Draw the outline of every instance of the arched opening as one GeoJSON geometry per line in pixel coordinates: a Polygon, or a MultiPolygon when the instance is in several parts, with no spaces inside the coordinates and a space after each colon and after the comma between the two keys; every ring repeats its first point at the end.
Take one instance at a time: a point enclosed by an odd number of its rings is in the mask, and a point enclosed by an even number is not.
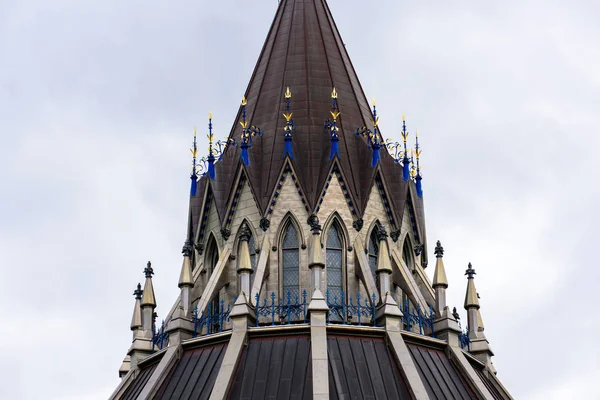
{"type": "Polygon", "coordinates": [[[379,243],[377,236],[377,230],[379,225],[375,225],[371,232],[369,240],[368,254],[369,266],[374,279],[376,280],[376,273],[378,261],[379,243]]]}
{"type": "MultiPolygon", "coordinates": [[[[205,253],[205,262],[206,280],[205,285],[207,284],[216,268],[219,260],[219,250],[215,239],[213,235],[210,235],[207,246],[207,249],[205,253]]],[[[219,312],[219,293],[217,293],[214,298],[210,301],[208,310],[209,314],[215,314],[219,312]]]]}
{"type": "Polygon", "coordinates": [[[327,288],[329,298],[341,301],[345,300],[342,295],[344,288],[343,260],[344,250],[343,252],[344,246],[340,230],[337,223],[333,223],[329,229],[327,234],[326,249],[326,266],[327,288]]]}
{"type": "Polygon", "coordinates": [[[288,293],[293,301],[299,296],[299,246],[298,233],[294,225],[291,221],[288,221],[283,233],[281,251],[281,272],[282,298],[287,299],[288,293]]]}

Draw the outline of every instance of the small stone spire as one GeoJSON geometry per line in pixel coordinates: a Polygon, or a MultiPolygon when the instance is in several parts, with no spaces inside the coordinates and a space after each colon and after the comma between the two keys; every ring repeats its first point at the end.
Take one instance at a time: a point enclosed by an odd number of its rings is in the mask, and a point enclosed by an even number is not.
{"type": "Polygon", "coordinates": [[[436,314],[441,315],[446,307],[446,290],[448,287],[448,282],[443,261],[444,250],[442,246],[440,241],[438,239],[435,249],[436,260],[436,264],[433,282],[433,287],[435,291],[436,297],[436,314]]]}
{"type": "Polygon", "coordinates": [[[390,279],[392,272],[390,256],[387,241],[388,235],[384,226],[379,224],[376,228],[376,233],[379,244],[379,248],[376,273],[379,277],[380,291],[380,298],[384,299],[387,293],[389,293],[391,288],[391,283],[390,279]]]}
{"type": "Polygon", "coordinates": [[[144,272],[146,278],[141,302],[142,314],[142,323],[145,336],[151,337],[153,333],[154,311],[156,307],[156,302],[152,282],[153,269],[149,260],[145,269],[144,272]]]}
{"type": "Polygon", "coordinates": [[[467,292],[465,299],[465,309],[467,310],[468,324],[468,332],[470,340],[470,353],[486,365],[492,373],[496,373],[491,358],[494,354],[484,333],[484,326],[480,311],[479,296],[475,288],[474,279],[475,271],[472,267],[470,262],[468,268],[465,274],[468,278],[467,292]]]}
{"type": "Polygon", "coordinates": [[[317,216],[313,214],[308,218],[307,222],[311,229],[312,233],[309,245],[309,268],[311,271],[311,282],[314,290],[321,290],[322,273],[325,267],[325,261],[323,255],[322,247],[320,238],[322,229],[317,216]]]}
{"type": "Polygon", "coordinates": [[[240,277],[240,291],[247,295],[250,293],[250,278],[252,273],[254,272],[252,267],[249,246],[249,241],[252,235],[250,229],[245,222],[240,229],[238,252],[238,267],[237,272],[240,277]]]}
{"type": "Polygon", "coordinates": [[[192,275],[191,257],[193,252],[192,243],[189,239],[184,244],[182,251],[183,257],[183,262],[178,285],[181,290],[181,304],[184,315],[188,315],[189,311],[191,308],[191,291],[194,286],[192,275]]]}
{"type": "Polygon", "coordinates": [[[465,310],[467,310],[467,316],[469,336],[471,339],[475,339],[479,337],[478,332],[478,311],[480,307],[474,282],[474,276],[476,273],[470,262],[465,274],[468,278],[467,288],[464,305],[465,310]]]}
{"type": "Polygon", "coordinates": [[[135,305],[130,327],[133,332],[134,338],[135,338],[138,330],[142,328],[141,305],[141,300],[143,292],[141,288],[141,284],[139,282],[136,289],[133,294],[135,297],[135,305]]]}

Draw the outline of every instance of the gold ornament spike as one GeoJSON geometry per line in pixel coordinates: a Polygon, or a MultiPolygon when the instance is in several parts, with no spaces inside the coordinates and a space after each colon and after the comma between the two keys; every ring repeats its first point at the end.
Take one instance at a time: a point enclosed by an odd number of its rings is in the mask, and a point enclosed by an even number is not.
{"type": "Polygon", "coordinates": [[[373,120],[374,127],[377,127],[379,122],[379,118],[378,116],[374,122],[373,120]]]}
{"type": "Polygon", "coordinates": [[[244,106],[248,105],[247,104],[247,98],[246,100],[245,96],[243,96],[242,99],[241,105],[244,106]]]}
{"type": "Polygon", "coordinates": [[[335,87],[334,87],[331,94],[331,98],[333,99],[337,99],[338,97],[338,95],[335,87]]]}
{"type": "Polygon", "coordinates": [[[208,118],[211,120],[212,120],[213,116],[212,112],[209,112],[208,118]]]}
{"type": "Polygon", "coordinates": [[[415,129],[415,133],[417,139],[418,137],[418,129],[415,129]]]}
{"type": "Polygon", "coordinates": [[[243,129],[246,129],[248,125],[248,122],[240,121],[240,125],[241,125],[243,129]]]}
{"type": "Polygon", "coordinates": [[[285,93],[285,98],[288,99],[292,97],[292,94],[288,86],[285,93]]]}
{"type": "Polygon", "coordinates": [[[372,99],[372,106],[375,107],[376,107],[376,100],[374,96],[372,99]]]}
{"type": "Polygon", "coordinates": [[[418,149],[420,150],[416,150],[415,152],[417,160],[418,159],[419,159],[422,152],[422,150],[418,149]]]}
{"type": "Polygon", "coordinates": [[[194,127],[194,137],[196,137],[197,136],[196,127],[194,127]]]}
{"type": "Polygon", "coordinates": [[[293,113],[284,113],[283,116],[285,117],[286,121],[286,122],[290,122],[291,119],[293,115],[293,113]]]}
{"type": "Polygon", "coordinates": [[[336,111],[337,112],[331,111],[330,112],[330,113],[332,117],[334,120],[334,121],[338,118],[341,113],[336,111]]]}
{"type": "Polygon", "coordinates": [[[402,121],[405,122],[406,120],[405,114],[403,112],[402,117],[402,121]]]}

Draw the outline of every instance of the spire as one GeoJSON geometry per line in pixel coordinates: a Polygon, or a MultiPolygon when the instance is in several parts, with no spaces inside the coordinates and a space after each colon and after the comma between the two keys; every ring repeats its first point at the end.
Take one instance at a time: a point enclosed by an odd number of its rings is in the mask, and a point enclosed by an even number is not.
{"type": "Polygon", "coordinates": [[[143,292],[141,289],[141,285],[139,282],[136,289],[133,294],[135,297],[135,305],[130,327],[133,332],[134,330],[134,336],[136,330],[142,328],[141,306],[140,305],[143,292]]]}
{"type": "Polygon", "coordinates": [[[442,246],[440,241],[438,240],[434,252],[436,256],[436,265],[434,274],[433,285],[432,285],[434,289],[439,286],[446,288],[448,287],[448,282],[443,261],[444,250],[442,246]]]}
{"type": "MultiPolygon", "coordinates": [[[[478,330],[479,332],[483,332],[485,328],[484,329],[484,325],[481,314],[481,310],[480,308],[476,311],[478,311],[478,330]]],[[[480,299],[479,293],[477,293],[477,298],[480,299]]]]}
{"type": "Polygon", "coordinates": [[[416,164],[416,175],[415,179],[416,183],[416,188],[418,197],[422,197],[423,195],[422,182],[422,177],[420,167],[420,156],[422,152],[419,145],[418,136],[418,130],[415,131],[416,142],[415,146],[416,164]]]}
{"type": "Polygon", "coordinates": [[[284,152],[283,157],[289,156],[293,161],[294,157],[292,147],[292,143],[294,128],[294,122],[292,118],[293,114],[291,111],[291,100],[292,94],[288,86],[285,93],[286,110],[283,115],[286,121],[286,124],[284,128],[285,142],[284,152]]]}
{"type": "MultiPolygon", "coordinates": [[[[235,139],[240,146],[239,121],[247,124],[261,127],[263,138],[254,137],[253,149],[229,146],[221,161],[216,164],[216,178],[213,186],[215,204],[223,225],[228,217],[227,208],[236,188],[231,183],[239,172],[238,165],[240,158],[245,161],[248,181],[256,198],[260,212],[266,215],[286,159],[286,137],[283,133],[288,122],[280,116],[286,112],[287,103],[284,98],[288,85],[294,101],[291,105],[295,132],[292,139],[295,173],[304,193],[308,210],[315,210],[329,177],[331,158],[339,157],[336,161],[345,177],[349,197],[358,219],[362,217],[372,184],[371,157],[366,157],[367,140],[354,134],[358,127],[367,126],[372,129],[373,115],[332,14],[325,0],[285,0],[279,6],[245,93],[247,105],[239,108],[229,139],[235,139]],[[332,137],[331,125],[324,133],[325,118],[332,121],[331,112],[340,113],[335,122],[336,131],[332,137]],[[336,91],[332,99],[333,87],[336,91]]],[[[395,165],[388,152],[380,151],[379,165],[387,182],[399,182],[390,186],[390,203],[402,210],[408,193],[407,184],[402,179],[402,169],[395,165]]]]}
{"type": "Polygon", "coordinates": [[[361,136],[367,139],[368,143],[368,147],[373,150],[371,166],[374,167],[379,163],[380,157],[380,150],[384,145],[383,140],[378,128],[379,117],[377,116],[376,103],[373,99],[372,112],[372,117],[371,121],[373,125],[373,131],[364,126],[356,131],[356,136],[361,136]]]}
{"type": "Polygon", "coordinates": [[[196,128],[194,128],[193,146],[190,150],[192,154],[193,158],[192,163],[192,172],[190,177],[191,181],[191,185],[190,196],[196,196],[197,188],[198,174],[197,155],[198,151],[197,147],[196,128]]]}
{"type": "Polygon", "coordinates": [[[240,123],[242,127],[242,132],[240,138],[241,158],[245,165],[250,165],[248,149],[252,148],[253,140],[252,138],[257,135],[262,137],[262,130],[254,126],[249,126],[249,122],[247,119],[247,99],[244,97],[242,97],[241,108],[242,106],[242,117],[240,123]]]}
{"type": "Polygon", "coordinates": [[[472,307],[479,309],[479,303],[475,286],[474,281],[474,276],[476,273],[472,266],[470,262],[465,274],[468,278],[467,290],[465,300],[464,306],[467,310],[472,307]]]}
{"type": "Polygon", "coordinates": [[[144,270],[145,278],[146,276],[145,282],[142,299],[141,300],[141,307],[149,306],[153,308],[156,307],[155,297],[152,282],[152,276],[154,273],[149,260],[147,266],[144,270]]]}
{"type": "Polygon", "coordinates": [[[336,90],[334,86],[331,94],[332,104],[332,108],[330,112],[332,119],[327,121],[325,124],[325,129],[329,131],[331,143],[331,150],[329,158],[331,160],[336,155],[340,158],[339,143],[339,128],[337,125],[337,119],[341,114],[338,109],[338,105],[337,101],[338,95],[336,90]]]}
{"type": "Polygon", "coordinates": [[[184,258],[178,284],[178,287],[181,288],[185,286],[193,286],[192,270],[191,263],[191,258],[193,251],[192,242],[189,240],[187,240],[184,245],[182,251],[184,258]]]}
{"type": "Polygon", "coordinates": [[[406,128],[406,119],[404,113],[402,116],[403,125],[402,126],[402,133],[404,149],[404,153],[402,161],[403,167],[403,177],[404,181],[408,181],[410,174],[410,170],[407,145],[407,140],[409,133],[406,128]]]}
{"type": "Polygon", "coordinates": [[[212,111],[207,118],[209,119],[208,126],[209,132],[207,136],[209,143],[209,151],[207,159],[208,167],[208,174],[210,179],[215,180],[215,171],[214,164],[216,159],[214,150],[213,145],[214,138],[212,120],[212,111]]]}

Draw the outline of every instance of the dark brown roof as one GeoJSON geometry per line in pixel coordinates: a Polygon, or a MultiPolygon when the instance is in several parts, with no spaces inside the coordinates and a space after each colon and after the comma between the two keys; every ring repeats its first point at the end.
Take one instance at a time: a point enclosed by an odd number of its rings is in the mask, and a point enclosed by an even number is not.
{"type": "Polygon", "coordinates": [[[240,359],[232,387],[228,396],[229,399],[255,399],[259,400],[268,399],[312,399],[312,381],[310,347],[310,336],[292,336],[294,337],[254,338],[250,340],[240,359]]]}
{"type": "Polygon", "coordinates": [[[330,399],[411,399],[407,386],[393,357],[383,339],[336,336],[328,336],[328,347],[330,399]]]}
{"type": "Polygon", "coordinates": [[[196,349],[187,350],[178,362],[172,369],[169,375],[159,390],[155,399],[164,400],[191,400],[208,399],[211,393],[226,350],[227,344],[216,344],[196,349]]]}
{"type": "MultiPolygon", "coordinates": [[[[348,185],[357,209],[357,218],[363,214],[376,170],[370,166],[372,153],[364,139],[355,135],[356,130],[365,125],[372,127],[370,108],[330,11],[325,0],[283,0],[280,4],[246,92],[248,118],[251,124],[262,128],[263,136],[254,138],[253,148],[249,151],[250,165],[246,167],[250,182],[261,212],[265,214],[284,162],[284,130],[285,120],[282,115],[285,109],[284,94],[287,86],[292,92],[292,107],[295,130],[292,145],[295,158],[293,164],[310,207],[313,211],[326,181],[331,162],[329,158],[331,143],[329,135],[324,129],[324,123],[330,116],[332,87],[336,88],[338,94],[340,137],[340,165],[348,181],[348,185]]],[[[226,208],[233,190],[234,179],[240,166],[240,145],[228,148],[221,161],[216,163],[216,178],[213,183],[214,196],[222,224],[225,219],[226,208]]],[[[398,228],[402,217],[402,210],[407,193],[408,183],[403,180],[401,168],[386,151],[382,150],[380,164],[394,209],[398,228]]],[[[229,137],[240,140],[239,112],[229,137]]]]}
{"type": "Polygon", "coordinates": [[[480,378],[486,387],[490,392],[495,400],[509,400],[512,398],[505,394],[503,389],[495,382],[494,378],[488,377],[486,373],[480,368],[473,366],[477,373],[480,378]]]}
{"type": "Polygon", "coordinates": [[[152,375],[156,368],[159,360],[157,361],[140,369],[140,370],[137,376],[129,385],[123,394],[120,400],[132,400],[136,399],[152,375]]]}
{"type": "Polygon", "coordinates": [[[430,399],[460,399],[469,400],[478,398],[457,369],[442,350],[433,349],[428,347],[407,343],[408,348],[430,399]]]}

